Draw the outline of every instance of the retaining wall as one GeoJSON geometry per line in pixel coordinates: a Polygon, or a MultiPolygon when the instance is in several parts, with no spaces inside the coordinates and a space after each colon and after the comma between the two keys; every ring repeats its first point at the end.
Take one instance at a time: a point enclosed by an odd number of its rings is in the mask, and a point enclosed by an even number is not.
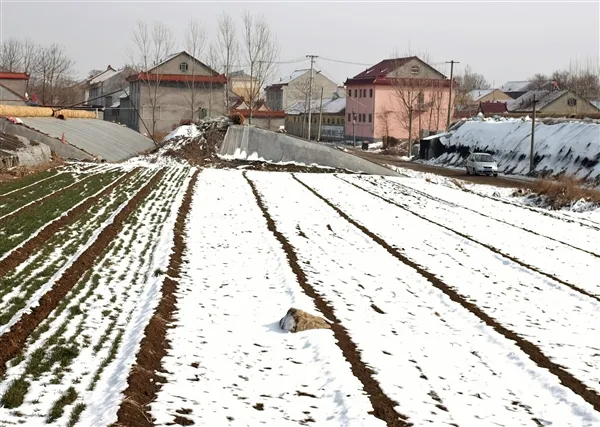
{"type": "Polygon", "coordinates": [[[288,163],[292,162],[301,163],[309,166],[314,165],[326,166],[377,175],[398,176],[402,175],[387,168],[368,161],[343,151],[335,149],[316,143],[306,141],[283,134],[248,126],[232,125],[228,129],[220,150],[220,155],[241,160],[261,160],[278,163],[288,163]]]}

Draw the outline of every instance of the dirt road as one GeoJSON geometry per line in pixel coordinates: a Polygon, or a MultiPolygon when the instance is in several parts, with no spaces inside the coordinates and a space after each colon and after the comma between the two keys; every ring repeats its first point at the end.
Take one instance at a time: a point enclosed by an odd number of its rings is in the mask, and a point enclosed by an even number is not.
{"type": "Polygon", "coordinates": [[[500,187],[521,188],[532,188],[533,182],[517,178],[477,176],[471,176],[467,175],[465,170],[426,165],[418,163],[402,161],[395,156],[381,154],[350,148],[349,152],[370,161],[383,165],[388,164],[413,170],[421,172],[430,173],[462,180],[476,184],[481,184],[492,185],[500,187]]]}

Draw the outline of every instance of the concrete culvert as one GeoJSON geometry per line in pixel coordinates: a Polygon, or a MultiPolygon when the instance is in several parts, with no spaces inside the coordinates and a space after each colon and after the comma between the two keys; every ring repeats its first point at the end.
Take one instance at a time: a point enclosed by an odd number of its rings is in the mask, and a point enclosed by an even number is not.
{"type": "Polygon", "coordinates": [[[279,324],[282,330],[294,333],[314,329],[331,329],[330,325],[324,318],[310,314],[304,311],[294,308],[290,308],[284,317],[280,320],[279,324]]]}

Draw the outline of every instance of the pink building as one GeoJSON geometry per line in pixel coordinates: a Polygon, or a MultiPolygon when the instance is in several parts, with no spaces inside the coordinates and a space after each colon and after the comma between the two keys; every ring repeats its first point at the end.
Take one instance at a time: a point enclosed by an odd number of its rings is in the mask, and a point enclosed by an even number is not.
{"type": "Polygon", "coordinates": [[[409,131],[412,140],[418,139],[419,135],[424,135],[428,130],[430,133],[446,129],[449,95],[450,97],[450,80],[445,76],[415,56],[384,60],[345,82],[347,92],[346,107],[345,139],[353,140],[355,134],[357,141],[381,141],[383,136],[389,136],[404,140],[409,139],[409,131]]]}

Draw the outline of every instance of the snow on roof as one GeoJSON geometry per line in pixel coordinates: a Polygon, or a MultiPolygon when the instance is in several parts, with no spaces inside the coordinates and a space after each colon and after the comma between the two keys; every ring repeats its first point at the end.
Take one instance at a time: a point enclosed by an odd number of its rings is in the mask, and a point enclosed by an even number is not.
{"type": "Polygon", "coordinates": [[[476,89],[469,92],[470,97],[475,101],[477,101],[485,96],[486,96],[494,91],[494,89],[476,89]]]}
{"type": "Polygon", "coordinates": [[[498,89],[503,92],[517,92],[526,91],[528,86],[533,82],[529,81],[508,81],[498,89]]]}
{"type": "MultiPolygon", "coordinates": [[[[342,112],[345,108],[346,104],[346,97],[333,97],[331,98],[323,98],[323,113],[328,114],[334,114],[342,112]]],[[[306,101],[299,101],[291,106],[285,110],[286,114],[293,115],[297,115],[305,113],[306,109],[306,101]]],[[[311,101],[311,113],[319,113],[321,105],[321,99],[316,99],[311,101]]]]}
{"type": "Polygon", "coordinates": [[[596,108],[600,109],[600,100],[593,100],[591,101],[590,101],[596,108]]]}
{"type": "MultiPolygon", "coordinates": [[[[280,77],[280,79],[279,80],[274,82],[273,84],[287,84],[292,81],[298,78],[306,73],[310,71],[310,69],[298,69],[300,70],[295,70],[294,72],[287,76],[280,77]]],[[[315,68],[313,70],[314,74],[319,73],[321,72],[315,68]]]]}
{"type": "Polygon", "coordinates": [[[111,107],[109,108],[118,108],[120,105],[120,100],[118,100],[109,106],[111,107]]]}
{"type": "Polygon", "coordinates": [[[509,100],[507,104],[508,111],[533,111],[533,102],[534,96],[537,101],[536,106],[536,112],[547,106],[569,91],[567,90],[557,90],[553,91],[543,90],[535,90],[533,91],[529,91],[518,98],[513,100],[509,100]]]}
{"type": "Polygon", "coordinates": [[[119,99],[124,99],[128,97],[129,95],[129,89],[125,88],[127,89],[124,89],[125,94],[119,96],[119,99]]]}

